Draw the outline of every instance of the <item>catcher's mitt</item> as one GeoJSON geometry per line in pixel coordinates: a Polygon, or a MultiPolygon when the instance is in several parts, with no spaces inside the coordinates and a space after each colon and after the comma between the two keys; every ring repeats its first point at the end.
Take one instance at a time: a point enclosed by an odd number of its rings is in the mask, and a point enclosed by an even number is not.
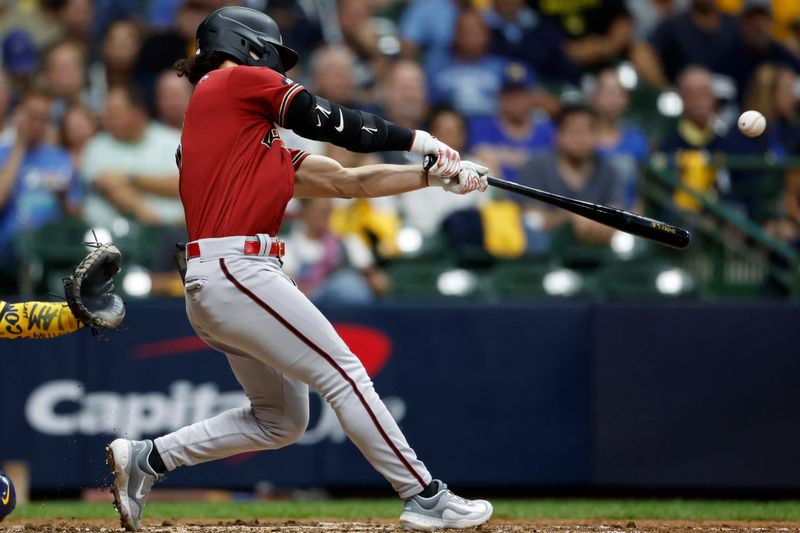
{"type": "Polygon", "coordinates": [[[121,271],[122,253],[112,244],[101,244],[81,261],[72,274],[63,279],[67,303],[74,316],[88,326],[93,328],[116,329],[120,326],[125,316],[125,307],[122,298],[114,292],[113,277],[121,271]]]}

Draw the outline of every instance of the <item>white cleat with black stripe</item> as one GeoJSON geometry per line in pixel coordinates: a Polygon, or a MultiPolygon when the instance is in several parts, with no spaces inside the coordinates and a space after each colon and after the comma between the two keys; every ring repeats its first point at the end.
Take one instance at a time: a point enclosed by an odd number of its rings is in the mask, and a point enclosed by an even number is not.
{"type": "Polygon", "coordinates": [[[438,492],[430,498],[415,496],[405,501],[404,508],[399,520],[405,530],[434,531],[441,529],[461,529],[478,526],[488,521],[492,516],[493,508],[490,502],[483,500],[467,500],[456,495],[447,489],[447,485],[439,480],[433,480],[432,483],[438,483],[438,492]]]}
{"type": "Polygon", "coordinates": [[[148,462],[148,457],[154,446],[152,440],[140,441],[134,441],[123,439],[116,439],[107,446],[107,463],[115,477],[111,490],[114,497],[114,505],[120,516],[121,526],[129,531],[137,531],[141,529],[141,518],[146,500],[154,484],[163,477],[156,473],[148,462]]]}

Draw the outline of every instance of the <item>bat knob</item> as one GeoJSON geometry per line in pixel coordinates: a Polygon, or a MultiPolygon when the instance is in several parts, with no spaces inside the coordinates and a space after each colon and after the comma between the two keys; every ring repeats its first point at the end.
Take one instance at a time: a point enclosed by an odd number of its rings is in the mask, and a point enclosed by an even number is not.
{"type": "Polygon", "coordinates": [[[423,168],[427,171],[431,169],[436,163],[438,159],[438,156],[434,154],[426,154],[423,158],[423,168]]]}

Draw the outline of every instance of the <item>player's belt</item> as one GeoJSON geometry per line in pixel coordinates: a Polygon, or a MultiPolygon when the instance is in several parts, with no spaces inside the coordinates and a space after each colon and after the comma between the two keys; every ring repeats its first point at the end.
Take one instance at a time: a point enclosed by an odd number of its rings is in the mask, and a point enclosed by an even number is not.
{"type": "MultiPolygon", "coordinates": [[[[285,255],[285,242],[279,239],[272,239],[270,245],[268,254],[262,253],[261,242],[256,238],[252,238],[248,237],[244,243],[242,253],[245,255],[281,257],[285,255]]],[[[200,244],[196,241],[187,243],[186,252],[187,259],[192,259],[201,257],[200,244]]]]}

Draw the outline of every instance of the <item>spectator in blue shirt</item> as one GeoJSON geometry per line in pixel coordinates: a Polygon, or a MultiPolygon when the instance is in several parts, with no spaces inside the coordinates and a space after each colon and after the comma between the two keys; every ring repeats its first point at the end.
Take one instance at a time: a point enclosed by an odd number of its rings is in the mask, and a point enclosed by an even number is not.
{"type": "Polygon", "coordinates": [[[497,96],[501,88],[503,73],[508,61],[502,58],[489,54],[490,33],[479,11],[465,10],[459,15],[454,36],[452,54],[443,60],[428,65],[429,97],[432,104],[449,104],[468,117],[495,114],[497,106],[497,96]]]}
{"type": "Polygon", "coordinates": [[[402,17],[399,28],[403,55],[410,59],[416,59],[421,55],[424,59],[423,63],[427,66],[431,64],[439,63],[448,57],[453,37],[459,10],[456,0],[416,0],[409,4],[402,17]]]}
{"type": "Polygon", "coordinates": [[[520,63],[510,63],[505,70],[499,98],[499,113],[495,116],[477,117],[470,122],[469,133],[470,143],[477,157],[501,175],[504,179],[516,181],[517,171],[530,157],[535,150],[551,147],[555,127],[546,119],[537,120],[534,114],[534,102],[530,95],[537,85],[530,70],[520,63]]]}
{"type": "Polygon", "coordinates": [[[629,97],[627,92],[620,82],[617,72],[613,69],[604,69],[597,74],[592,93],[592,102],[598,117],[598,143],[597,150],[615,167],[623,182],[623,207],[627,209],[637,209],[637,183],[641,166],[645,163],[649,153],[649,147],[646,135],[636,126],[625,124],[622,120],[628,106],[629,97]]]}
{"type": "Polygon", "coordinates": [[[42,93],[31,92],[24,95],[17,114],[16,137],[13,145],[0,148],[0,246],[5,251],[2,255],[5,268],[9,266],[11,242],[22,231],[34,229],[65,215],[77,216],[81,210],[82,190],[69,154],[67,151],[46,141],[52,101],[42,93]]]}

